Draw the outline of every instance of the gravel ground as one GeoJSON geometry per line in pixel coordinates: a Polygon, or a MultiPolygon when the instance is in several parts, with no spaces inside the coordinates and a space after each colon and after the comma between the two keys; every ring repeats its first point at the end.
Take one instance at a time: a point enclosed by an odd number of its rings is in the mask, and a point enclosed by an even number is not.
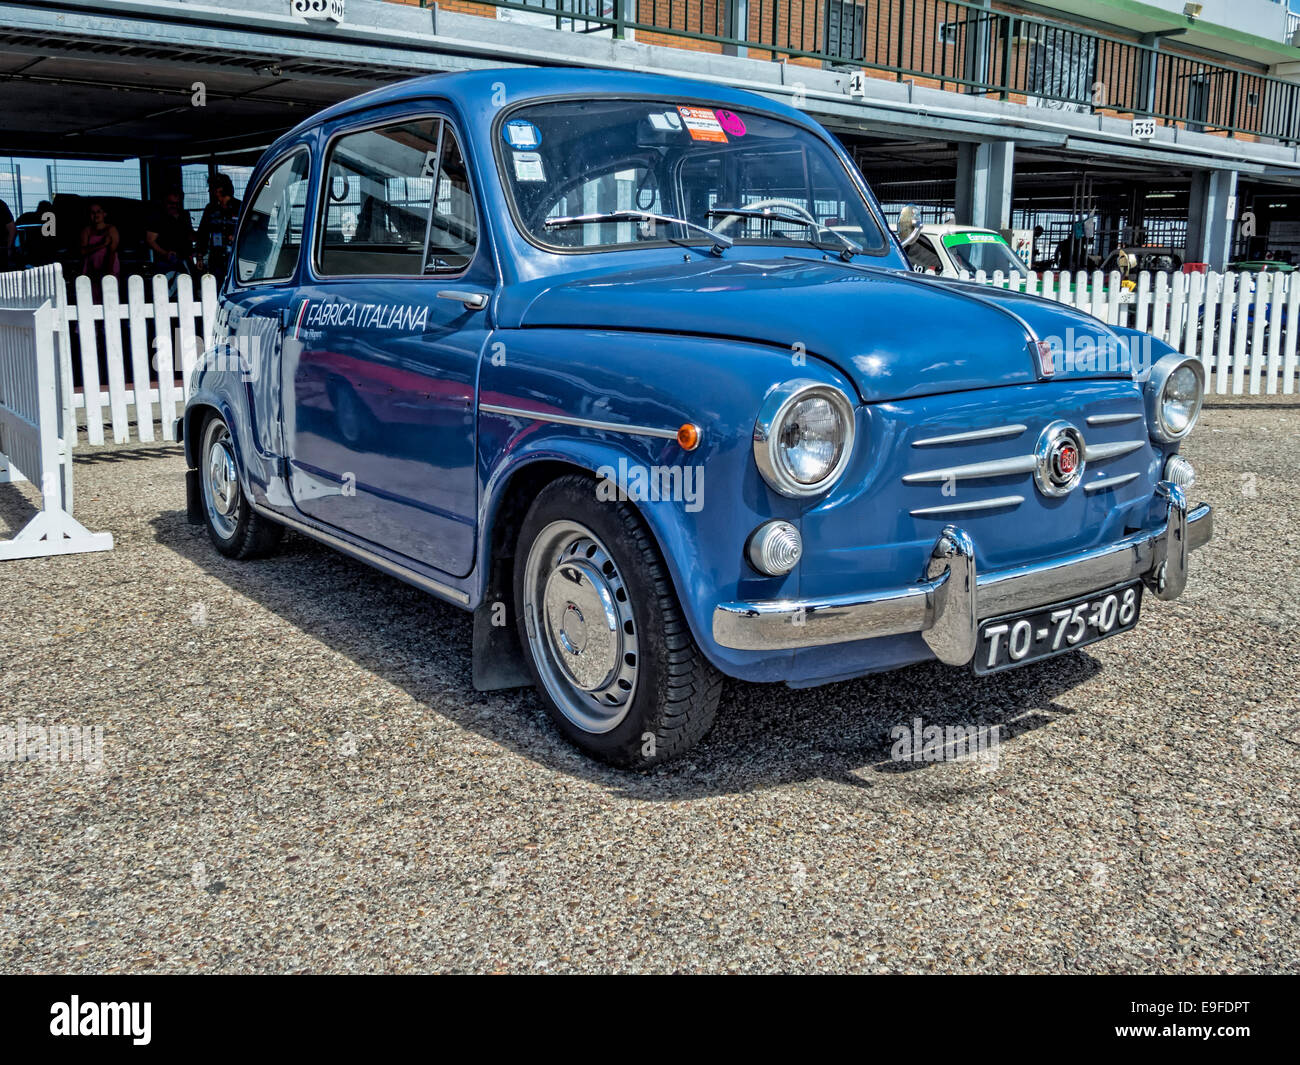
{"type": "MultiPolygon", "coordinates": [[[[557,739],[531,691],[478,695],[470,684],[470,616],[292,535],[277,558],[245,565],[222,560],[184,519],[183,460],[173,445],[88,449],[77,461],[78,517],[117,536],[112,553],[0,563],[0,724],[102,726],[103,764],[0,762],[0,969],[7,971],[699,971],[1300,972],[1300,719],[1294,650],[1300,613],[1300,496],[1292,458],[1300,445],[1300,404],[1295,397],[1216,398],[1186,450],[1202,475],[1193,495],[1217,506],[1217,539],[1197,555],[1187,596],[1173,605],[1150,600],[1140,630],[1059,660],[984,680],[934,665],[804,692],[731,683],[712,736],[686,760],[640,776],[594,766],[557,739]],[[919,716],[927,723],[1001,725],[997,764],[891,762],[889,729],[919,716]]],[[[29,517],[28,493],[0,485],[0,535],[9,535],[29,517]]]]}

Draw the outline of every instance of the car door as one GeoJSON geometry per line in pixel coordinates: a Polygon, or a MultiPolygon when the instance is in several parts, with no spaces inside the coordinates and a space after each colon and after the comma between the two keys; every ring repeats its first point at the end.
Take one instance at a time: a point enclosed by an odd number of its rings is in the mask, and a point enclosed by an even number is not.
{"type": "Polygon", "coordinates": [[[473,566],[477,501],[474,406],[478,358],[488,333],[487,302],[495,284],[494,269],[478,238],[478,211],[459,137],[445,114],[427,112],[342,131],[331,139],[324,159],[312,268],[315,282],[303,291],[291,325],[292,373],[286,360],[286,419],[293,501],[304,515],[456,576],[466,576],[473,566]]]}
{"type": "Polygon", "coordinates": [[[246,454],[246,467],[267,470],[266,495],[273,505],[287,505],[287,496],[275,473],[284,454],[281,425],[280,365],[284,324],[296,292],[294,281],[299,265],[309,187],[310,151],[305,144],[287,150],[249,191],[238,237],[233,266],[215,325],[217,364],[212,368],[239,374],[240,384],[248,390],[251,445],[262,462],[256,463],[246,454]]]}

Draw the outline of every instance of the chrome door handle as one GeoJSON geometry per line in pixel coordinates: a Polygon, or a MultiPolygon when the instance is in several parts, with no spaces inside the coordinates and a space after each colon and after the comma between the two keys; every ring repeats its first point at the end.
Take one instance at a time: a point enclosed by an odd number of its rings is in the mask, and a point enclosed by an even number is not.
{"type": "Polygon", "coordinates": [[[469,310],[480,310],[486,307],[488,303],[488,296],[483,293],[459,290],[441,290],[436,293],[438,298],[453,300],[460,302],[469,310]]]}

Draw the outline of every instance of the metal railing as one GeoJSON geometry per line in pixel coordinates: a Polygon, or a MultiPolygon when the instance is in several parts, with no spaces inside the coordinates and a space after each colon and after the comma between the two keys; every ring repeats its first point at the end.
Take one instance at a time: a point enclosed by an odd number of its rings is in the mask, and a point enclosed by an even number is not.
{"type": "Polygon", "coordinates": [[[558,28],[623,37],[632,29],[639,38],[709,42],[725,52],[760,58],[801,59],[933,81],[937,86],[1049,108],[1147,117],[1195,130],[1251,135],[1292,143],[1300,142],[1300,84],[1150,44],[959,0],[482,0],[492,6],[536,15],[558,28]]]}

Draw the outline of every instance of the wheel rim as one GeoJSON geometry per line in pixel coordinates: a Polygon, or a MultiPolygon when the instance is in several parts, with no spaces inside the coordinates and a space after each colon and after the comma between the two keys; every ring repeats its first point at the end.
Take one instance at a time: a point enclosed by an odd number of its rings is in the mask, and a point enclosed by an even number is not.
{"type": "Polygon", "coordinates": [[[224,422],[215,419],[205,432],[202,484],[206,511],[212,527],[224,539],[231,539],[238,525],[241,494],[237,470],[230,433],[224,422]]]}
{"type": "Polygon", "coordinates": [[[533,541],[526,563],[523,596],[526,629],[532,655],[545,688],[563,715],[582,731],[598,734],[613,730],[626,718],[636,691],[639,663],[636,629],[629,592],[607,548],[591,530],[575,521],[558,521],[546,526],[533,541]]]}

